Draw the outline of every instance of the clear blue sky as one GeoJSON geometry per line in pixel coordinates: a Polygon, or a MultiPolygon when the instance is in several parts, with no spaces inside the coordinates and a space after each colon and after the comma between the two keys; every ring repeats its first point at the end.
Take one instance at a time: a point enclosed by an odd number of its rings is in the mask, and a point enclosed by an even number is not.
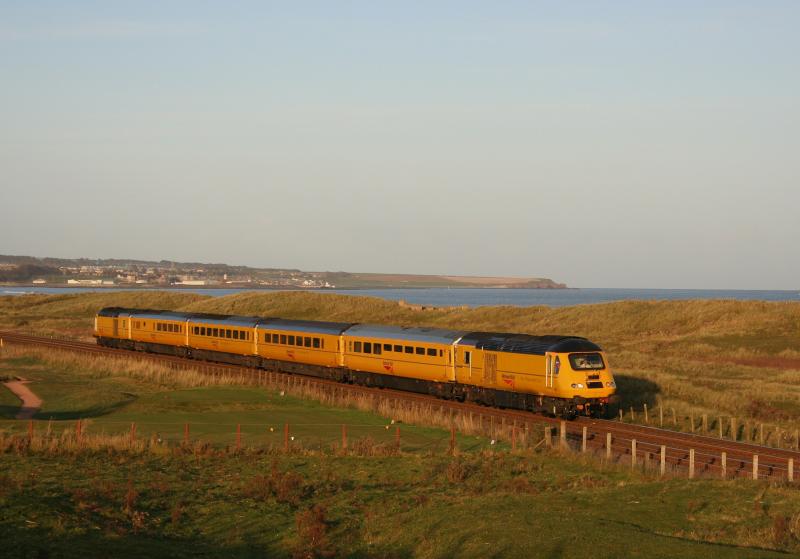
{"type": "Polygon", "coordinates": [[[800,288],[800,2],[237,2],[1,2],[0,16],[0,253],[209,261],[318,270],[542,276],[586,287],[800,288]]]}

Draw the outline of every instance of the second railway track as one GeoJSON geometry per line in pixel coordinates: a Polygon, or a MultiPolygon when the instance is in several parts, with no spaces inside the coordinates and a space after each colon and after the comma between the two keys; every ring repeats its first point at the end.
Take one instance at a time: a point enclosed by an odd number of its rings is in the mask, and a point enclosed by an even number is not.
{"type": "Polygon", "coordinates": [[[153,361],[179,369],[193,369],[205,374],[235,376],[256,384],[268,378],[289,384],[299,378],[307,385],[342,393],[367,395],[396,402],[431,406],[445,413],[465,415],[482,422],[488,420],[506,436],[521,428],[530,433],[539,428],[555,436],[556,444],[606,455],[619,462],[628,461],[632,464],[649,464],[656,468],[662,463],[672,472],[679,474],[690,473],[695,476],[734,477],[779,480],[793,480],[793,467],[800,459],[800,452],[647,426],[622,423],[618,421],[583,418],[568,422],[523,411],[489,408],[475,404],[440,399],[420,394],[339,383],[334,381],[233,365],[101,347],[94,343],[11,332],[0,332],[3,343],[44,347],[82,353],[153,361]]]}

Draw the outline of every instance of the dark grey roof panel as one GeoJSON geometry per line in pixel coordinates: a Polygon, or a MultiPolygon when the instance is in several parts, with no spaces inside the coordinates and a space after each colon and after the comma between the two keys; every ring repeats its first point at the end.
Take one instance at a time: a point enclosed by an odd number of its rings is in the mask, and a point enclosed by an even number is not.
{"type": "Polygon", "coordinates": [[[269,329],[315,333],[333,335],[339,335],[345,330],[353,326],[353,323],[315,321],[303,320],[275,319],[264,319],[259,325],[259,329],[269,329]]]}
{"type": "Polygon", "coordinates": [[[457,340],[467,332],[461,331],[431,328],[399,327],[367,325],[359,324],[351,327],[344,332],[345,336],[357,338],[380,338],[413,341],[425,343],[451,344],[457,340]]]}
{"type": "Polygon", "coordinates": [[[601,351],[600,347],[585,338],[570,336],[549,335],[543,336],[535,336],[522,334],[487,332],[473,332],[464,336],[460,344],[473,346],[479,349],[515,353],[539,355],[543,355],[547,352],[601,351]]]}

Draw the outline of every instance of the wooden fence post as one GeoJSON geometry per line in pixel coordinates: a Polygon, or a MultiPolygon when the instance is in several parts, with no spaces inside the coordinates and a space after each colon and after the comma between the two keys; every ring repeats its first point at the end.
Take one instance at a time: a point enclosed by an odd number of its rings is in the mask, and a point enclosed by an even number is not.
{"type": "Polygon", "coordinates": [[[721,456],[721,477],[724,479],[728,478],[727,477],[727,453],[722,451],[721,456]]]}
{"type": "Polygon", "coordinates": [[[552,428],[548,425],[544,427],[544,437],[545,445],[548,447],[552,447],[551,432],[552,428]]]}
{"type": "Polygon", "coordinates": [[[738,431],[736,423],[736,417],[732,416],[730,421],[731,423],[731,439],[735,441],[738,440],[738,431]]]}
{"type": "Polygon", "coordinates": [[[664,419],[663,414],[663,404],[659,404],[659,424],[660,428],[663,428],[664,419]]]}
{"type": "Polygon", "coordinates": [[[793,458],[788,459],[787,470],[787,479],[789,482],[793,482],[794,474],[794,462],[793,458]]]}
{"type": "Polygon", "coordinates": [[[758,468],[759,458],[757,454],[754,454],[753,457],[753,473],[752,471],[753,480],[757,480],[758,478],[758,468]]]}
{"type": "Polygon", "coordinates": [[[703,434],[709,433],[708,432],[708,418],[707,414],[703,414],[702,417],[702,422],[703,434]]]}
{"type": "Polygon", "coordinates": [[[763,423],[759,425],[759,444],[763,446],[764,444],[764,427],[763,423]]]}
{"type": "Polygon", "coordinates": [[[630,408],[631,421],[634,422],[635,422],[635,413],[634,408],[632,405],[630,408]]]}
{"type": "Polygon", "coordinates": [[[695,429],[695,424],[694,413],[692,410],[690,413],[690,432],[693,433],[694,433],[695,429]]]}
{"type": "Polygon", "coordinates": [[[646,424],[649,424],[649,418],[647,402],[643,404],[644,415],[644,419],[646,424]]]}
{"type": "Polygon", "coordinates": [[[689,477],[690,479],[694,478],[695,470],[695,450],[690,448],[689,453],[689,477]]]}
{"type": "Polygon", "coordinates": [[[718,418],[719,438],[722,439],[724,435],[723,426],[722,417],[720,417],[718,418]]]}
{"type": "Polygon", "coordinates": [[[663,476],[665,475],[666,463],[666,446],[661,444],[660,449],[660,475],[663,476]]]}
{"type": "Polygon", "coordinates": [[[560,425],[560,448],[563,450],[567,448],[567,443],[566,422],[561,420],[560,425]]]}
{"type": "Polygon", "coordinates": [[[624,414],[623,410],[620,406],[619,411],[619,421],[622,422],[624,421],[624,417],[623,419],[624,414]]]}
{"type": "Polygon", "coordinates": [[[611,432],[607,432],[606,439],[606,459],[609,460],[611,459],[612,455],[611,445],[612,441],[612,436],[611,432]]]}
{"type": "Polygon", "coordinates": [[[581,449],[582,453],[586,453],[587,449],[587,440],[588,430],[586,426],[582,426],[582,444],[581,449]]]}
{"type": "Polygon", "coordinates": [[[636,451],[637,443],[635,439],[631,439],[631,466],[632,468],[636,466],[637,460],[636,455],[636,451]]]}

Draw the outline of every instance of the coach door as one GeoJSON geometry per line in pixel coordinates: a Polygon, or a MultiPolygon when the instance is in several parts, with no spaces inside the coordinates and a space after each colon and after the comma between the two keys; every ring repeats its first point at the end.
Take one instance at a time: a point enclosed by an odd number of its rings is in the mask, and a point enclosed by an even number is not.
{"type": "Polygon", "coordinates": [[[118,339],[119,335],[119,319],[115,317],[113,320],[112,324],[113,330],[113,337],[118,339]]]}

